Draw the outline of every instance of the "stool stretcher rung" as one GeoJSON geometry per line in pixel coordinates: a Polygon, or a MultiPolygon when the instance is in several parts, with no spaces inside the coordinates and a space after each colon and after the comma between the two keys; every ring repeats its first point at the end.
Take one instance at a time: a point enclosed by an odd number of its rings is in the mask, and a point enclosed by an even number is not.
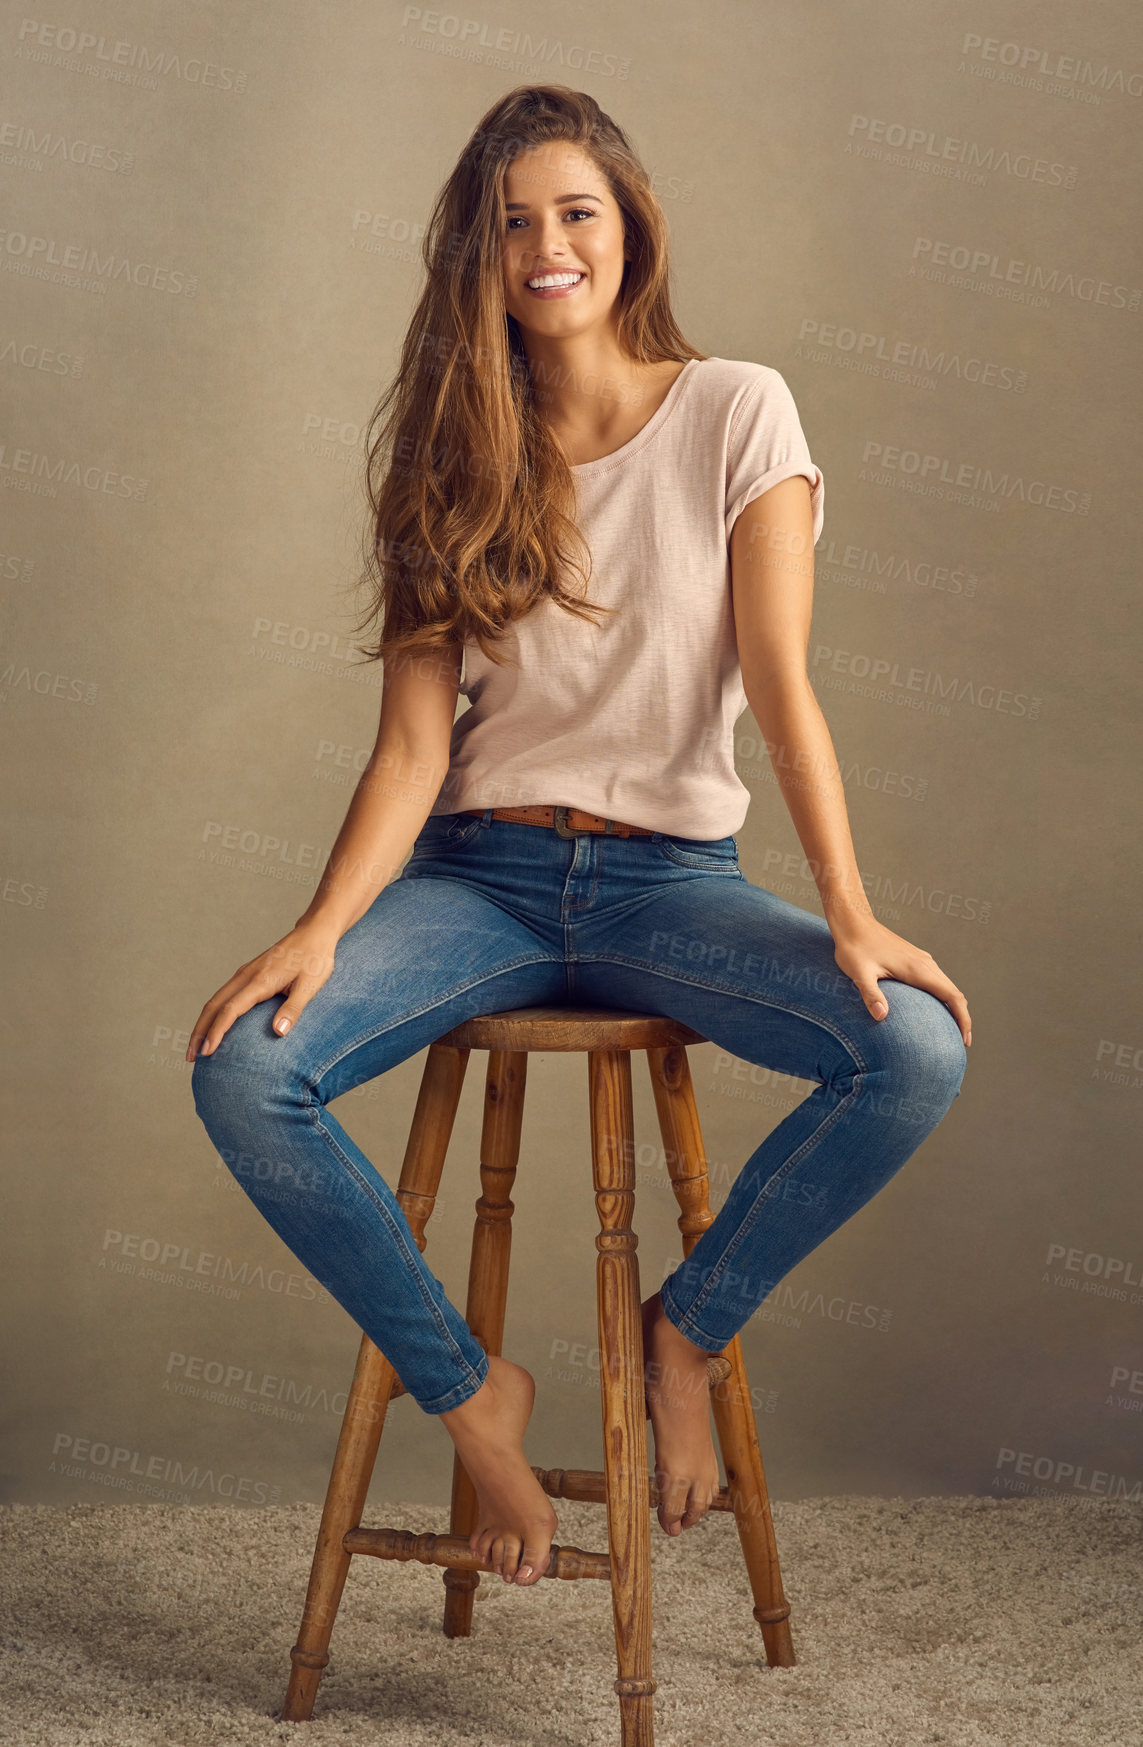
{"type": "MultiPolygon", "coordinates": [[[[346,1552],[402,1561],[416,1560],[424,1564],[470,1569],[487,1573],[491,1569],[474,1554],[465,1538],[448,1534],[422,1533],[386,1527],[358,1527],[345,1533],[341,1544],[346,1552]]],[[[610,1580],[611,1574],[609,1554],[553,1544],[543,1577],[566,1579],[592,1578],[610,1580]]]]}
{"type": "MultiPolygon", "coordinates": [[[[532,1470],[543,1489],[549,1496],[583,1502],[607,1503],[606,1475],[603,1471],[583,1470],[545,1469],[532,1465],[532,1470]]],[[[733,1511],[733,1505],[728,1487],[720,1487],[712,1499],[709,1509],[716,1511],[733,1511]]],[[[652,1475],[648,1482],[648,1504],[652,1509],[660,1503],[660,1488],[652,1475]]]]}

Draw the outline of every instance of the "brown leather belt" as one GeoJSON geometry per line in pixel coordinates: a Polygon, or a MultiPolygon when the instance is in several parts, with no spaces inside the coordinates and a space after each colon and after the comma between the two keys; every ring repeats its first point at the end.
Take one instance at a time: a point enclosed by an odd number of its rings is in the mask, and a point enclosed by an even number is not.
{"type": "MultiPolygon", "coordinates": [[[[557,834],[566,838],[585,832],[601,832],[625,837],[629,835],[653,835],[652,829],[640,827],[617,821],[574,807],[539,804],[530,804],[525,806],[495,808],[491,810],[493,818],[523,823],[555,827],[557,834]]],[[[463,811],[482,818],[488,808],[469,808],[463,811]]]]}

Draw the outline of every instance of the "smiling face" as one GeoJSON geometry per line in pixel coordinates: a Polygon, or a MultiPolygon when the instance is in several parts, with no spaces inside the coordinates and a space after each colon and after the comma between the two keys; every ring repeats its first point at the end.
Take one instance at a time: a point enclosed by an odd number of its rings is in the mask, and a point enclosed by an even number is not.
{"type": "Polygon", "coordinates": [[[611,326],[611,312],[620,291],[625,263],[623,215],[602,172],[585,150],[566,141],[556,141],[521,154],[509,164],[505,178],[506,219],[502,254],[506,308],[523,330],[547,339],[566,339],[599,326],[611,326]]]}

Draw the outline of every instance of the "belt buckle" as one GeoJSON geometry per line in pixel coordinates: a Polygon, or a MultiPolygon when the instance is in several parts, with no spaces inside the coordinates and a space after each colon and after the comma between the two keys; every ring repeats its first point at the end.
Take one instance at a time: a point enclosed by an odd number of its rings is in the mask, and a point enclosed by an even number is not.
{"type": "Polygon", "coordinates": [[[619,835],[622,833],[613,833],[608,829],[615,821],[605,820],[603,833],[599,833],[594,827],[572,828],[567,823],[567,815],[569,810],[568,806],[557,806],[554,810],[554,827],[558,835],[564,838],[573,839],[581,835],[593,835],[598,834],[619,835]]]}

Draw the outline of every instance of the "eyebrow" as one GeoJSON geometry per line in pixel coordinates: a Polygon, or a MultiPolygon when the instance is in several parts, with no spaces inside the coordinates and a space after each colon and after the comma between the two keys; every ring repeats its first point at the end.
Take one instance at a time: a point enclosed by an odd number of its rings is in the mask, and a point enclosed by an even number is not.
{"type": "MultiPolygon", "coordinates": [[[[602,197],[597,194],[580,192],[567,194],[556,198],[555,203],[562,204],[572,200],[585,199],[598,200],[602,197]]],[[[528,203],[509,203],[505,206],[507,211],[527,210],[528,203]]]]}

